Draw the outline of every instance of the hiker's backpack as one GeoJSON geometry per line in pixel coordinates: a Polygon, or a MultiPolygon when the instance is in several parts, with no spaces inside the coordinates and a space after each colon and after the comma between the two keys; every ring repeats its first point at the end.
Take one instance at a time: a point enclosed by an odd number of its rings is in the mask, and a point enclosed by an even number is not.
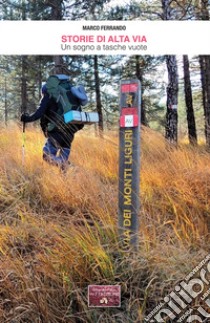
{"type": "MultiPolygon", "coordinates": [[[[50,98],[53,98],[58,106],[58,110],[56,112],[60,121],[66,123],[65,114],[72,110],[76,110],[81,111],[81,106],[86,105],[88,101],[86,93],[84,87],[80,85],[76,87],[71,85],[70,81],[68,76],[63,74],[57,74],[49,77],[46,82],[46,89],[48,94],[50,98]],[[72,95],[74,99],[73,101],[78,103],[76,104],[72,102],[71,103],[71,99],[72,95]]],[[[52,123],[48,125],[48,130],[52,130],[53,125],[52,123]]],[[[55,123],[54,126],[55,128],[55,123]]]]}

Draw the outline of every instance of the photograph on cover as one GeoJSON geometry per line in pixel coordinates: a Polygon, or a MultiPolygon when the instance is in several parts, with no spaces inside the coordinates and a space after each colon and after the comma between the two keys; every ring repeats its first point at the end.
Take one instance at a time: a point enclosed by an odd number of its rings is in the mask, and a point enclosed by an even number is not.
{"type": "Polygon", "coordinates": [[[1,240],[0,251],[1,273],[1,321],[34,322],[111,322],[119,319],[123,322],[161,322],[162,316],[178,320],[193,313],[204,319],[208,314],[208,294],[209,264],[208,252],[209,218],[209,192],[210,186],[208,112],[209,88],[208,67],[210,56],[171,55],[159,56],[14,56],[0,56],[1,75],[0,80],[0,107],[1,123],[0,140],[1,156],[0,160],[1,182],[0,198],[1,240]],[[136,125],[134,115],[139,101],[140,114],[136,125]],[[199,312],[194,302],[200,303],[199,312]]]}
{"type": "MultiPolygon", "coordinates": [[[[208,322],[210,317],[210,258],[209,247],[210,211],[210,53],[188,51],[181,54],[168,54],[166,42],[164,56],[143,52],[139,41],[140,50],[134,53],[117,54],[116,49],[108,56],[106,44],[98,53],[76,52],[67,56],[69,43],[63,45],[63,53],[32,54],[0,53],[0,268],[0,322],[28,323],[131,322],[208,322]]],[[[110,22],[107,28],[115,35],[116,21],[122,26],[124,21],[185,21],[191,22],[196,20],[209,21],[209,1],[145,0],[102,0],[93,2],[64,0],[55,1],[3,0],[0,4],[0,21],[57,21],[61,20],[90,22],[90,32],[98,21],[110,22]]],[[[40,51],[43,43],[49,42],[49,25],[45,24],[40,35],[40,51]]],[[[19,46],[14,29],[12,38],[2,38],[10,47],[12,42],[14,48],[19,46]]],[[[125,46],[124,42],[116,41],[107,46],[125,46]]],[[[180,47],[175,30],[171,37],[180,47]]],[[[157,49],[161,39],[157,28],[157,49]]],[[[23,33],[24,44],[31,40],[23,33]]],[[[185,43],[191,44],[191,33],[185,43]]],[[[87,42],[80,46],[94,46],[87,42]]],[[[68,30],[69,37],[75,30],[68,30]]],[[[137,40],[142,31],[138,29],[137,40]]]]}

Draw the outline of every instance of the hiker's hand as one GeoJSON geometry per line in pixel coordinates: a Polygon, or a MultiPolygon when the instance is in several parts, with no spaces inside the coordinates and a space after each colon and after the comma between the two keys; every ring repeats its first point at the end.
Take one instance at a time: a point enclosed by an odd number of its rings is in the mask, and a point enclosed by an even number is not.
{"type": "Polygon", "coordinates": [[[24,122],[25,123],[29,121],[29,116],[28,115],[23,113],[21,116],[21,122],[24,122]]]}

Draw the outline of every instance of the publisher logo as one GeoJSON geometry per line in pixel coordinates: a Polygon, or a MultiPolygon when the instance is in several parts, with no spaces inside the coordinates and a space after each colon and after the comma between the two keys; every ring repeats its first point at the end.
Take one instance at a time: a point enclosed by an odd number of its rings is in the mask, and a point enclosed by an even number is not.
{"type": "Polygon", "coordinates": [[[120,307],[121,305],[121,289],[119,285],[89,285],[88,288],[88,306],[91,307],[120,307]]]}
{"type": "Polygon", "coordinates": [[[175,286],[173,291],[163,299],[164,300],[145,317],[145,322],[166,322],[169,318],[173,321],[181,323],[182,322],[210,322],[210,253],[177,285],[175,286]],[[200,303],[198,304],[201,305],[194,308],[195,301],[200,303]]]}

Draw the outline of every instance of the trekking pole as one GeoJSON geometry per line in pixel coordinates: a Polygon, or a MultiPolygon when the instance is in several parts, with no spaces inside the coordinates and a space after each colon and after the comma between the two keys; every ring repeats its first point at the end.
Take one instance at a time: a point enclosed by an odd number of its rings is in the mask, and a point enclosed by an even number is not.
{"type": "Polygon", "coordinates": [[[25,163],[25,125],[26,125],[24,121],[23,123],[22,138],[22,163],[23,167],[25,163]]]}

